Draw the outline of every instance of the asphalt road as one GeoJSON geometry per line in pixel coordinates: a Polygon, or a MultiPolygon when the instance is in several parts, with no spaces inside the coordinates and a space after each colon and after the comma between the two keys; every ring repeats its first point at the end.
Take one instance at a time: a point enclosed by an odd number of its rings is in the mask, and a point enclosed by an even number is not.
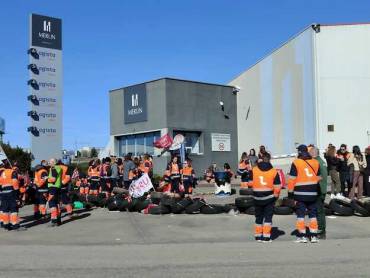
{"type": "Polygon", "coordinates": [[[156,216],[122,212],[110,212],[105,209],[79,212],[79,217],[56,228],[48,228],[46,224],[34,223],[28,215],[32,213],[29,207],[21,210],[25,225],[29,227],[28,231],[18,232],[0,231],[0,277],[174,277],[370,277],[370,218],[350,217],[328,218],[328,239],[317,244],[298,244],[293,242],[294,216],[275,216],[274,221],[278,237],[270,244],[254,243],[252,229],[254,217],[249,215],[172,215],[156,216]]]}

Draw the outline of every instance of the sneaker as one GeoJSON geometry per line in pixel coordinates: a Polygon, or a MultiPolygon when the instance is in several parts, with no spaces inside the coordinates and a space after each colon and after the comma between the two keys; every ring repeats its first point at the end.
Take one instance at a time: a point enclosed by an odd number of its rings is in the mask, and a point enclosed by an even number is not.
{"type": "Polygon", "coordinates": [[[305,237],[296,237],[298,238],[294,241],[297,243],[307,243],[307,238],[305,237]]]}
{"type": "Polygon", "coordinates": [[[330,196],[331,199],[334,199],[335,197],[334,193],[333,195],[332,193],[330,196]]]}
{"type": "Polygon", "coordinates": [[[317,237],[316,236],[312,236],[311,239],[311,243],[318,243],[319,241],[317,237]]]}
{"type": "Polygon", "coordinates": [[[260,237],[255,237],[255,240],[260,243],[262,242],[262,238],[260,237]]]}
{"type": "Polygon", "coordinates": [[[271,238],[264,238],[263,243],[272,243],[272,242],[271,238]]]}

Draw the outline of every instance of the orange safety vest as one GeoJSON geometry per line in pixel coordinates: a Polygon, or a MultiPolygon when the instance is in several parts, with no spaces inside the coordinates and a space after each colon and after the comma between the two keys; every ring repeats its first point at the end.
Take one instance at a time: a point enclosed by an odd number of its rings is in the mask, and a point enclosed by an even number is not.
{"type": "Polygon", "coordinates": [[[185,167],[180,171],[183,176],[183,178],[186,177],[191,177],[193,174],[193,168],[188,166],[185,167]]]}
{"type": "Polygon", "coordinates": [[[17,178],[13,178],[13,175],[15,171],[14,169],[6,169],[2,171],[0,182],[3,190],[3,193],[8,193],[5,191],[12,190],[18,190],[19,188],[19,182],[17,178]]]}
{"type": "Polygon", "coordinates": [[[46,169],[42,168],[35,172],[34,182],[38,188],[43,187],[47,185],[47,181],[48,173],[46,169]],[[43,174],[46,174],[46,179],[44,179],[42,178],[43,174]]]}
{"type": "Polygon", "coordinates": [[[170,173],[172,178],[176,178],[180,177],[180,173],[179,166],[177,163],[171,163],[170,166],[170,173]]]}
{"type": "Polygon", "coordinates": [[[100,175],[100,170],[98,166],[96,167],[92,167],[90,166],[88,170],[88,175],[91,179],[95,181],[99,181],[100,175]]]}
{"type": "Polygon", "coordinates": [[[68,166],[64,165],[60,165],[60,167],[62,170],[62,185],[66,185],[70,182],[71,178],[70,175],[67,174],[68,170],[68,166]]]}
{"type": "Polygon", "coordinates": [[[317,176],[320,165],[318,161],[314,159],[305,160],[301,159],[296,159],[293,163],[297,170],[297,177],[290,177],[288,185],[289,192],[294,192],[294,199],[298,201],[311,202],[316,201],[318,193],[319,184],[319,177],[317,176]]]}
{"type": "Polygon", "coordinates": [[[252,169],[253,176],[253,180],[250,184],[253,190],[254,199],[257,204],[262,203],[273,200],[274,198],[279,196],[281,184],[274,185],[274,181],[278,173],[276,169],[273,168],[267,171],[262,171],[257,166],[252,169]]]}

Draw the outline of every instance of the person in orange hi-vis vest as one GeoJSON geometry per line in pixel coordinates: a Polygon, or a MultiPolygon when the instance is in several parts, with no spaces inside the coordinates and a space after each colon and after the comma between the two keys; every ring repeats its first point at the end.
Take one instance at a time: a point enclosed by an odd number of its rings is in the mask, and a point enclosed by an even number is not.
{"type": "Polygon", "coordinates": [[[248,187],[248,174],[251,169],[251,166],[249,161],[248,156],[246,152],[243,152],[241,158],[239,162],[237,173],[241,178],[241,182],[240,187],[243,188],[248,187]]]}
{"type": "Polygon", "coordinates": [[[280,177],[277,171],[270,162],[270,155],[262,155],[260,161],[252,170],[248,176],[248,186],[252,188],[255,207],[255,226],[254,228],[255,240],[259,242],[272,242],[271,238],[272,222],[274,208],[275,202],[280,195],[281,185],[280,177]]]}
{"type": "Polygon", "coordinates": [[[294,160],[291,166],[288,182],[288,196],[296,201],[296,212],[297,218],[296,222],[297,236],[296,242],[301,243],[307,243],[306,227],[305,222],[305,214],[308,210],[310,238],[312,243],[318,242],[317,234],[318,230],[317,213],[317,200],[319,191],[320,171],[320,165],[318,161],[312,158],[308,151],[307,145],[301,145],[297,148],[298,152],[298,158],[294,160]]]}
{"type": "Polygon", "coordinates": [[[189,159],[188,159],[183,163],[183,167],[180,171],[181,175],[181,179],[184,187],[184,194],[188,196],[192,194],[193,190],[193,186],[195,181],[195,173],[193,168],[191,164],[191,160],[189,159]]]}
{"type": "Polygon", "coordinates": [[[58,165],[59,165],[62,171],[62,176],[60,194],[60,201],[61,205],[64,205],[67,215],[67,217],[71,218],[73,213],[73,210],[71,198],[69,197],[69,193],[71,189],[71,177],[72,171],[71,173],[71,168],[64,164],[59,160],[57,164],[58,165]]]}
{"type": "Polygon", "coordinates": [[[181,179],[180,170],[181,172],[181,167],[179,163],[178,158],[177,156],[173,156],[170,163],[167,166],[166,170],[170,171],[171,187],[171,193],[180,193],[179,186],[181,179]]]}
{"type": "Polygon", "coordinates": [[[101,178],[100,175],[101,169],[100,160],[94,160],[88,170],[88,175],[90,183],[89,191],[88,194],[97,195],[99,195],[98,194],[100,187],[100,182],[101,178]]]}
{"type": "Polygon", "coordinates": [[[13,169],[8,161],[4,161],[4,169],[1,174],[0,180],[2,199],[2,203],[1,203],[3,215],[2,217],[3,221],[3,225],[6,230],[24,230],[25,228],[20,226],[19,222],[17,201],[19,196],[19,186],[18,175],[17,171],[13,169]]]}
{"type": "Polygon", "coordinates": [[[47,184],[48,176],[48,172],[46,166],[47,162],[43,159],[40,164],[35,167],[34,182],[36,186],[36,192],[34,208],[34,218],[37,219],[41,218],[41,217],[45,218],[46,216],[46,205],[48,197],[48,188],[47,184]]]}

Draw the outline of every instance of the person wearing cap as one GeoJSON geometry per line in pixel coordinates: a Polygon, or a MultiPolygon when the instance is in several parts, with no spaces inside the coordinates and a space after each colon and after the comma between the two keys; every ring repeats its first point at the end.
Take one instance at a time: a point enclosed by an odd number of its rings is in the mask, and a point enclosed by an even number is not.
{"type": "Polygon", "coordinates": [[[319,183],[320,187],[319,190],[319,196],[317,199],[317,210],[318,230],[318,236],[321,240],[326,238],[326,221],[325,216],[324,203],[327,191],[327,181],[328,173],[326,165],[323,159],[320,157],[318,148],[314,146],[310,147],[312,148],[308,148],[308,150],[313,159],[317,160],[319,162],[320,166],[320,175],[321,179],[319,183]]]}
{"type": "Polygon", "coordinates": [[[317,200],[319,191],[320,171],[320,165],[318,161],[312,158],[308,151],[307,145],[301,145],[297,148],[298,152],[298,157],[293,162],[289,173],[288,186],[288,196],[296,201],[296,209],[297,221],[296,219],[297,237],[296,242],[301,243],[307,243],[305,219],[305,214],[308,210],[309,221],[309,229],[311,237],[311,242],[314,243],[318,242],[317,235],[318,230],[317,215],[317,200]]]}

